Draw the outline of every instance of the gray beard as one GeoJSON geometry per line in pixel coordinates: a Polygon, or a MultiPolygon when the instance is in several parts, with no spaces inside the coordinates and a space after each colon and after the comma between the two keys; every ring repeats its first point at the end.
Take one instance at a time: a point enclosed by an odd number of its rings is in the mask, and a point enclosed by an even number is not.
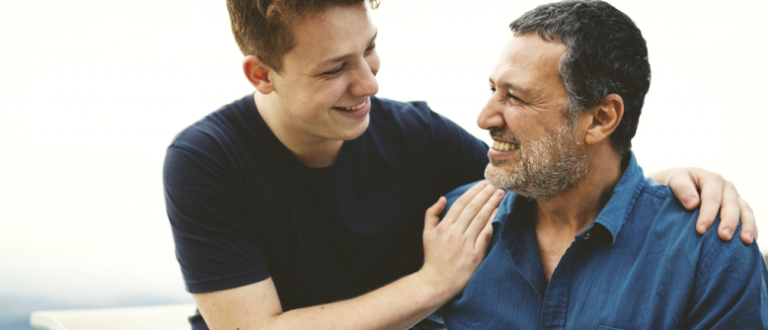
{"type": "Polygon", "coordinates": [[[520,146],[520,153],[521,161],[513,168],[509,170],[503,170],[498,167],[510,162],[506,160],[495,160],[491,159],[485,171],[485,177],[494,186],[503,188],[530,199],[544,201],[548,200],[559,194],[572,189],[580,179],[586,175],[589,162],[587,155],[578,149],[579,144],[575,139],[574,132],[565,125],[552,132],[548,132],[544,138],[520,146]]]}

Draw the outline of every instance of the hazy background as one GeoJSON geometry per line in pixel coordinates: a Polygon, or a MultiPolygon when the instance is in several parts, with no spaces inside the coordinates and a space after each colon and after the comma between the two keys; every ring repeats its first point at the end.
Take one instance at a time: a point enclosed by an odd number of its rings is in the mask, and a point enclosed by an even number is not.
{"type": "MultiPolygon", "coordinates": [[[[185,292],[164,207],[161,174],[165,148],[177,132],[221,106],[254,91],[240,71],[242,57],[232,37],[224,1],[172,0],[42,0],[34,1],[0,0],[0,329],[25,329],[29,310],[192,302],[185,292]]],[[[716,171],[735,183],[743,197],[750,202],[759,220],[760,245],[768,244],[766,195],[768,153],[762,143],[766,138],[768,74],[768,1],[626,1],[609,1],[634,19],[648,42],[653,78],[633,149],[647,172],[669,167],[694,165],[716,171]]],[[[401,100],[426,100],[436,110],[488,142],[487,133],[476,128],[475,119],[490,93],[486,79],[508,34],[507,23],[543,1],[462,1],[384,0],[373,16],[380,33],[376,44],[382,61],[379,96],[401,100]]]]}

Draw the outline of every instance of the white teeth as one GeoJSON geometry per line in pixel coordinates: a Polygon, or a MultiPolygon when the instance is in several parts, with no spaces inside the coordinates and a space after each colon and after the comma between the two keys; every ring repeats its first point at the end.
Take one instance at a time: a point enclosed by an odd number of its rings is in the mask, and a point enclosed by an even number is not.
{"type": "Polygon", "coordinates": [[[362,108],[366,105],[367,102],[364,102],[360,104],[352,107],[337,107],[340,109],[347,111],[354,111],[358,110],[362,108]]]}
{"type": "Polygon", "coordinates": [[[499,151],[508,151],[516,149],[519,147],[517,144],[510,143],[497,141],[494,141],[492,148],[499,151]]]}

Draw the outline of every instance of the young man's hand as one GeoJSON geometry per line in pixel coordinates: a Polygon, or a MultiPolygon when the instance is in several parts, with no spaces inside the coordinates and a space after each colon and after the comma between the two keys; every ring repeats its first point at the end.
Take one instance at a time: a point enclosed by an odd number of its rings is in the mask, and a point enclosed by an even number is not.
{"type": "Polygon", "coordinates": [[[743,243],[749,245],[757,236],[756,220],[750,206],[739,195],[735,187],[731,182],[727,181],[719,174],[699,168],[689,167],[663,170],[650,175],[656,182],[668,185],[686,208],[692,210],[700,206],[700,215],[697,221],[696,228],[699,233],[703,234],[711,227],[719,212],[721,220],[718,230],[719,237],[724,240],[731,240],[737,226],[741,220],[741,232],[740,237],[743,243]]]}
{"type": "Polygon", "coordinates": [[[443,291],[451,297],[464,288],[485,257],[486,249],[491,240],[492,234],[492,220],[495,215],[497,208],[504,196],[504,192],[490,185],[485,180],[474,186],[457,199],[441,222],[438,218],[445,208],[447,201],[443,196],[431,207],[426,212],[423,238],[425,262],[418,274],[421,279],[438,290],[443,291]]]}

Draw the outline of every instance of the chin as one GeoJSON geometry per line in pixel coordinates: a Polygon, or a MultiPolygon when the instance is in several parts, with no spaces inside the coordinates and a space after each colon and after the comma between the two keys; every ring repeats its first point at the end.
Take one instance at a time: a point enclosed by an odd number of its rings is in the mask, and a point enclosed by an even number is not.
{"type": "Polygon", "coordinates": [[[509,162],[503,161],[496,161],[492,160],[487,166],[485,172],[485,177],[488,182],[495,187],[509,190],[519,184],[519,176],[508,166],[499,166],[509,162]]]}
{"type": "Polygon", "coordinates": [[[341,139],[346,140],[353,140],[359,137],[364,134],[367,129],[369,125],[369,118],[370,117],[366,116],[361,123],[357,125],[346,130],[341,139]]]}

